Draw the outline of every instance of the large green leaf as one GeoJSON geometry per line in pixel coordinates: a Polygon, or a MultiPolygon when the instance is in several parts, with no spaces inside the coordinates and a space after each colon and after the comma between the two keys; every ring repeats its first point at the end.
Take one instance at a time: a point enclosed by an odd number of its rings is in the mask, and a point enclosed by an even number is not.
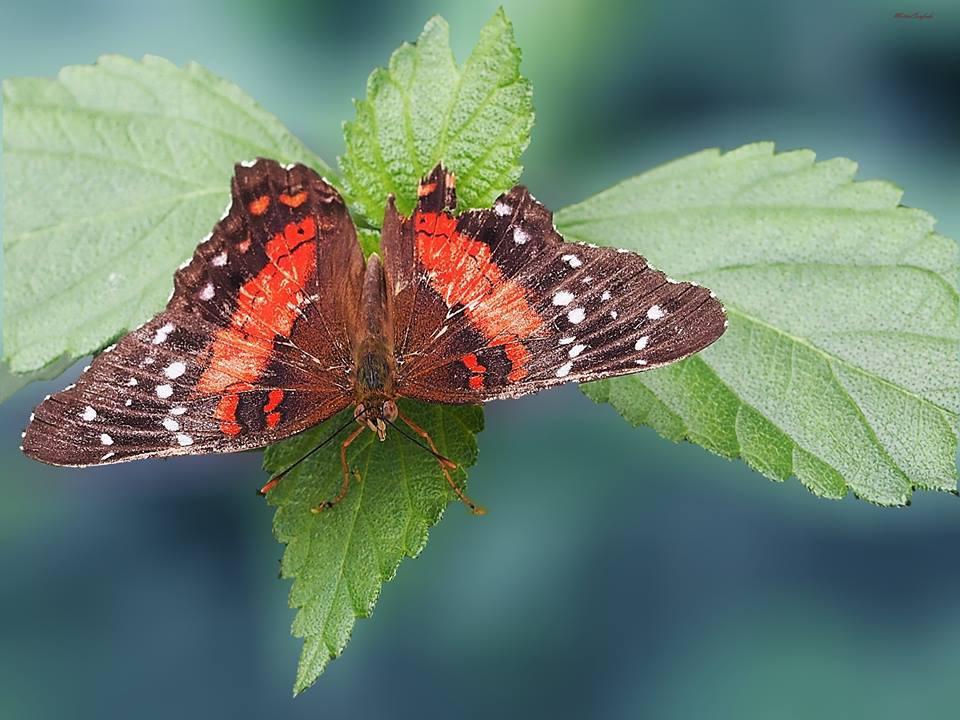
{"type": "Polygon", "coordinates": [[[960,314],[958,310],[956,243],[933,232],[934,219],[924,211],[898,206],[902,191],[886,182],[852,182],[857,166],[846,158],[815,163],[812,151],[774,154],[772,143],[758,143],[724,154],[709,149],[628,180],[556,215],[557,226],[568,239],[618,245],[637,250],[672,275],[701,282],[715,290],[727,307],[731,325],[723,338],[698,356],[670,367],[584,387],[591,398],[612,403],[631,423],[649,425],[668,438],[690,440],[726,457],[740,457],[768,477],[781,480],[793,474],[817,495],[839,498],[851,490],[859,497],[884,505],[906,504],[913,489],[956,490],[957,413],[960,409],[960,314]]]}
{"type": "Polygon", "coordinates": [[[3,82],[5,304],[3,315],[3,348],[11,369],[17,373],[38,369],[63,356],[75,359],[98,349],[161,309],[172,287],[172,273],[215,223],[228,200],[233,163],[259,156],[304,162],[328,174],[330,169],[299,142],[279,122],[234,85],[193,64],[181,69],[163,59],[147,56],[142,62],[106,55],[94,66],[64,67],[56,80],[16,79],[3,82]]]}
{"type": "Polygon", "coordinates": [[[345,126],[346,153],[340,161],[354,216],[376,228],[381,224],[386,194],[394,193],[401,211],[409,213],[415,203],[417,181],[440,160],[457,174],[457,194],[463,207],[485,207],[520,177],[519,156],[528,144],[533,121],[531,84],[519,74],[520,51],[515,44],[511,25],[501,8],[481,31],[480,39],[464,66],[458,68],[449,45],[449,25],[440,17],[431,18],[415,45],[404,44],[391,55],[388,69],[378,68],[368,77],[367,98],[356,102],[356,118],[345,126]]]}
{"type": "MultiPolygon", "coordinates": [[[[437,459],[391,430],[383,444],[370,432],[363,432],[348,450],[349,467],[358,470],[363,480],[354,483],[345,499],[334,508],[315,514],[310,510],[336,494],[341,480],[340,442],[329,444],[291,471],[269,495],[270,502],[278,506],[273,527],[279,540],[287,544],[282,564],[282,576],[295,579],[290,596],[290,606],[300,609],[293,624],[293,635],[305,639],[294,689],[297,694],[314,683],[331,658],[338,656],[347,643],[356,618],[370,616],[383,583],[392,578],[403,556],[415,557],[425,546],[429,527],[438,521],[446,504],[455,497],[441,473],[437,459]]],[[[477,454],[474,435],[482,429],[482,412],[477,406],[457,407],[402,402],[400,408],[433,437],[440,452],[465,467],[473,463],[477,454]]],[[[353,410],[348,410],[319,427],[268,449],[264,469],[277,474],[309,451],[349,419],[353,410]]],[[[466,475],[460,469],[452,475],[463,486],[466,475]]]]}

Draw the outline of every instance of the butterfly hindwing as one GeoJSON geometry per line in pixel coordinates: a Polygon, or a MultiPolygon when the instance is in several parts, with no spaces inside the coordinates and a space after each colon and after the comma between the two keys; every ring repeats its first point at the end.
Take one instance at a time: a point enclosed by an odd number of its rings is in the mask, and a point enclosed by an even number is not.
{"type": "Polygon", "coordinates": [[[25,453],[44,462],[62,465],[90,465],[155,456],[235,451],[263,446],[311,426],[351,404],[351,324],[359,299],[363,261],[351,219],[339,194],[311,169],[301,165],[284,167],[263,158],[249,165],[238,164],[232,187],[232,202],[224,217],[175,276],[174,292],[164,311],[98,356],[75,384],[45,400],[36,410],[23,441],[25,453]]]}
{"type": "Polygon", "coordinates": [[[701,350],[722,335],[727,321],[722,306],[707,289],[691,283],[676,282],[650,267],[643,257],[631,252],[565,242],[553,226],[551,213],[520,185],[499,197],[492,209],[467,212],[455,218],[452,176],[438,168],[421,183],[418,206],[411,218],[402,218],[389,202],[382,237],[389,278],[395,292],[398,393],[430,401],[464,403],[519,396],[568,381],[585,382],[662,366],[701,350]]]}

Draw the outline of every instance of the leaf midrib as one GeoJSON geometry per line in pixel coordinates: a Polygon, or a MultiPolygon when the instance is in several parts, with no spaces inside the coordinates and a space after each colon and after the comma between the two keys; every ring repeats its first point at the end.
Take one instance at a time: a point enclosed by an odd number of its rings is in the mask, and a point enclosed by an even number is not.
{"type": "Polygon", "coordinates": [[[760,319],[734,304],[725,301],[724,305],[728,315],[735,315],[740,317],[744,322],[756,324],[791,341],[798,345],[814,352],[822,357],[829,363],[836,363],[885,387],[894,390],[915,400],[937,409],[951,427],[954,423],[951,419],[957,417],[953,411],[915,393],[907,388],[898,385],[868,370],[830,353],[809,342],[806,338],[797,336],[760,319]]]}
{"type": "Polygon", "coordinates": [[[124,205],[122,210],[110,209],[87,215],[74,216],[67,220],[45,226],[10,234],[10,242],[4,244],[4,248],[7,252],[17,246],[20,242],[33,236],[56,232],[63,228],[86,222],[94,222],[104,219],[108,220],[112,218],[119,219],[131,214],[137,214],[145,209],[156,205],[179,204],[190,199],[207,195],[219,194],[228,197],[228,191],[223,188],[210,188],[169,196],[151,201],[124,205]]]}
{"type": "MultiPolygon", "coordinates": [[[[257,143],[249,138],[229,132],[221,128],[210,126],[191,118],[164,114],[139,111],[110,109],[98,110],[82,106],[61,105],[50,103],[31,103],[27,105],[10,104],[9,110],[24,109],[28,111],[39,110],[62,113],[72,113],[101,118],[108,116],[124,119],[145,119],[178,126],[185,125],[193,126],[237,143],[245,145],[261,156],[271,157],[275,156],[275,151],[257,143]]],[[[301,147],[309,155],[311,161],[317,161],[316,157],[301,147]]],[[[278,141],[277,145],[290,143],[293,138],[288,138],[282,143],[278,141]]],[[[324,172],[328,172],[326,164],[320,163],[324,168],[324,172]]],[[[250,116],[245,116],[252,120],[250,116]]]]}
{"type": "MultiPolygon", "coordinates": [[[[354,491],[360,493],[356,501],[356,509],[352,518],[349,531],[345,537],[343,553],[340,560],[339,568],[336,574],[336,581],[334,589],[331,595],[331,601],[326,614],[320,634],[321,638],[331,654],[336,654],[336,648],[327,642],[327,633],[341,586],[345,578],[345,565],[354,541],[358,520],[363,504],[367,474],[372,454],[370,447],[372,440],[371,434],[365,444],[358,452],[365,452],[364,480],[353,484],[361,486],[354,491]]],[[[348,584],[347,589],[351,602],[351,613],[355,612],[355,604],[348,584]]],[[[320,517],[311,517],[310,520],[317,521],[320,517]]],[[[311,533],[311,544],[316,535],[311,533]]]]}

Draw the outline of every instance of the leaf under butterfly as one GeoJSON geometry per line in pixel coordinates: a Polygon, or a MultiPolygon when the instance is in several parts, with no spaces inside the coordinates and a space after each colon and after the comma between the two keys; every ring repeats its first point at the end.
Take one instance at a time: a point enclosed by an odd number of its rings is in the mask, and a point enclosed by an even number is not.
{"type": "MultiPolygon", "coordinates": [[[[295,695],[313,684],[331,659],[339,655],[347,643],[356,619],[370,616],[383,584],[393,577],[403,557],[415,557],[426,545],[429,528],[438,521],[446,505],[455,498],[433,456],[390,429],[386,441],[380,444],[372,432],[363,432],[348,449],[349,466],[361,474],[361,482],[354,481],[347,496],[334,508],[315,515],[311,509],[337,494],[341,481],[340,443],[348,431],[292,470],[268,495],[269,502],[277,507],[273,528],[278,539],[287,545],[282,562],[282,577],[294,579],[289,604],[298,610],[291,632],[304,641],[294,688],[295,695]]],[[[483,415],[480,407],[438,405],[401,401],[400,409],[431,434],[440,452],[465,468],[474,462],[477,452],[474,436],[482,429],[483,415]]],[[[351,417],[352,408],[307,432],[268,448],[263,465],[270,474],[282,471],[320,443],[351,417]]],[[[466,475],[461,469],[452,474],[462,488],[466,475]]]]}
{"type": "Polygon", "coordinates": [[[501,8],[482,29],[479,40],[463,67],[457,65],[449,45],[449,26],[440,16],[429,19],[415,45],[405,44],[392,54],[388,67],[374,70],[367,83],[367,98],[356,102],[356,118],[345,125],[346,152],[340,160],[346,191],[355,219],[379,228],[382,223],[385,197],[393,192],[400,212],[409,215],[416,201],[417,181],[441,161],[457,174],[457,190],[461,208],[487,207],[520,177],[519,157],[528,144],[534,119],[531,84],[519,74],[520,52],[514,41],[512,26],[501,8]]]}
{"type": "Polygon", "coordinates": [[[934,219],[921,210],[900,206],[901,190],[886,182],[853,182],[856,164],[843,158],[816,163],[810,150],[774,154],[771,143],[756,143],[724,154],[709,149],[644,173],[556,214],[556,225],[568,240],[620,245],[635,250],[679,278],[699,281],[715,290],[727,308],[731,327],[720,341],[695,357],[669,367],[583,387],[594,400],[609,402],[632,423],[649,425],[671,440],[687,439],[725,457],[741,457],[752,467],[778,481],[793,475],[817,495],[839,499],[849,492],[879,505],[905,505],[913,489],[956,490],[957,415],[960,410],[960,316],[958,304],[956,243],[933,231],[934,219]]]}
{"type": "Polygon", "coordinates": [[[235,163],[262,155],[286,162],[299,161],[329,175],[330,169],[239,88],[195,64],[180,68],[161,58],[147,56],[140,62],[118,56],[103,56],[96,65],[63,67],[56,80],[24,78],[6,80],[3,85],[4,215],[3,247],[5,257],[3,331],[4,356],[12,372],[23,373],[41,368],[62,356],[76,359],[97,350],[163,308],[171,288],[173,271],[210,231],[230,197],[230,181],[235,163]]]}
{"type": "Polygon", "coordinates": [[[21,389],[32,382],[53,379],[65,371],[73,362],[68,359],[59,359],[51,364],[33,372],[22,374],[11,373],[6,362],[0,362],[0,404],[6,400],[21,389]]]}

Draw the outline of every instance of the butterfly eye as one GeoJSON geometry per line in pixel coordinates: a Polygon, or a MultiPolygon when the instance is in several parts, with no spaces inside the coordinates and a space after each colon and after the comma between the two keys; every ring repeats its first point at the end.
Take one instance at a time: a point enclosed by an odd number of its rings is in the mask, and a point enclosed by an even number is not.
{"type": "Polygon", "coordinates": [[[396,420],[398,416],[398,408],[395,402],[391,400],[386,400],[383,405],[382,412],[383,417],[389,422],[392,422],[396,420]]]}

